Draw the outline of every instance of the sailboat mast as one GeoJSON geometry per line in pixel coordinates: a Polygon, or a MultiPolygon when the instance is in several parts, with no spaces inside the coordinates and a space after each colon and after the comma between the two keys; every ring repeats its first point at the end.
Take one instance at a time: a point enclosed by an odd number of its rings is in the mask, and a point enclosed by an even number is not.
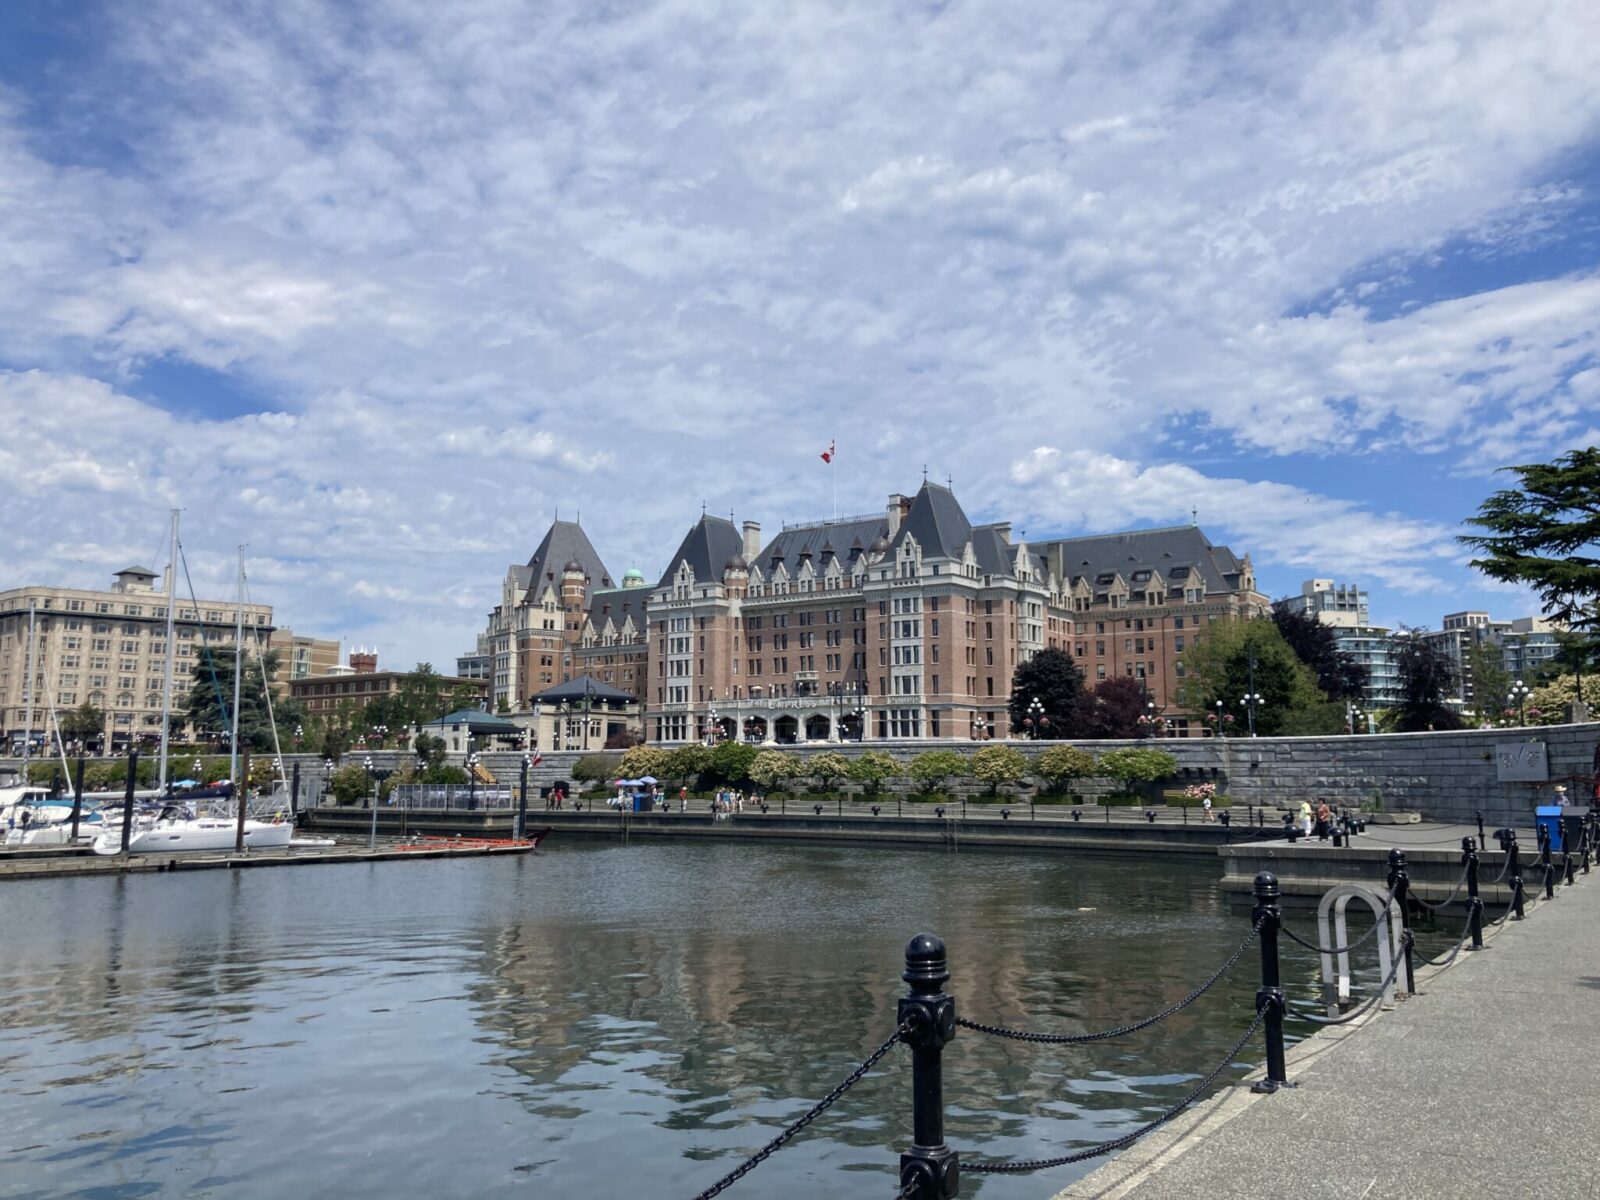
{"type": "Polygon", "coordinates": [[[178,559],[179,509],[170,511],[171,523],[170,551],[166,583],[166,610],[158,790],[160,795],[165,795],[168,784],[169,751],[174,662],[174,636],[175,577],[178,559]]]}
{"type": "Polygon", "coordinates": [[[36,645],[36,617],[35,598],[29,597],[29,610],[28,642],[25,657],[24,699],[25,705],[24,732],[24,743],[22,753],[22,782],[27,783],[27,769],[31,753],[31,733],[33,716],[35,667],[34,660],[34,653],[36,645]]]}
{"type": "Polygon", "coordinates": [[[242,656],[244,616],[243,557],[244,545],[238,547],[238,602],[236,622],[235,671],[232,717],[230,723],[230,779],[235,780],[242,798],[243,781],[238,780],[239,725],[242,678],[242,656]]]}

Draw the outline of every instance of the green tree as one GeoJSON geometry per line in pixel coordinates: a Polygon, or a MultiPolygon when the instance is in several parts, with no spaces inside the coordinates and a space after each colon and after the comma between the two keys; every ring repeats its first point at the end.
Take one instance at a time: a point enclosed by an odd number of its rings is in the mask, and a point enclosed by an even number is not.
{"type": "Polygon", "coordinates": [[[716,784],[724,786],[739,786],[751,781],[750,770],[758,751],[754,746],[736,741],[726,740],[719,743],[710,751],[708,773],[716,784]]]}
{"type": "Polygon", "coordinates": [[[1212,622],[1196,636],[1185,656],[1186,676],[1179,693],[1182,704],[1192,713],[1214,713],[1216,701],[1223,700],[1225,711],[1236,715],[1235,731],[1245,732],[1248,715],[1241,699],[1252,692],[1263,698],[1256,708],[1255,729],[1259,735],[1270,736],[1289,733],[1336,732],[1343,728],[1342,706],[1330,706],[1309,667],[1302,663],[1271,619],[1212,622]]]}
{"type": "Polygon", "coordinates": [[[429,768],[435,768],[444,763],[447,752],[447,745],[443,738],[438,736],[422,733],[415,737],[412,748],[418,759],[429,768]]]}
{"type": "Polygon", "coordinates": [[[458,683],[451,689],[447,704],[447,711],[478,710],[483,703],[479,686],[468,683],[458,683]]]}
{"type": "Polygon", "coordinates": [[[898,776],[902,770],[901,763],[886,751],[870,750],[859,755],[850,763],[850,777],[861,785],[865,794],[878,794],[885,779],[898,776]]]}
{"type": "Polygon", "coordinates": [[[1502,469],[1517,477],[1517,486],[1491,494],[1467,522],[1484,532],[1460,537],[1461,542],[1482,553],[1471,564],[1496,580],[1529,586],[1540,596],[1545,614],[1578,631],[1594,628],[1600,616],[1600,480],[1600,446],[1570,451],[1549,464],[1526,464],[1502,469]]]}
{"type": "Polygon", "coordinates": [[[1031,659],[1017,667],[1013,677],[1009,711],[1012,732],[1032,731],[1031,706],[1036,699],[1044,710],[1040,724],[1040,736],[1066,737],[1076,727],[1083,698],[1083,673],[1072,656],[1059,649],[1048,648],[1038,652],[1031,659]]]}
{"type": "Polygon", "coordinates": [[[443,680],[429,662],[422,662],[400,679],[392,698],[395,721],[388,723],[393,727],[405,727],[424,724],[437,719],[450,711],[443,680]]]}
{"type": "Polygon", "coordinates": [[[749,774],[753,781],[765,789],[770,789],[779,785],[783,781],[796,776],[800,770],[796,755],[776,750],[763,750],[758,752],[752,763],[749,774]]]}
{"type": "Polygon", "coordinates": [[[1051,746],[1037,756],[1033,764],[1034,769],[1046,783],[1050,791],[1062,791],[1074,780],[1093,776],[1097,769],[1096,759],[1091,753],[1075,746],[1051,746]]]}
{"type": "Polygon", "coordinates": [[[334,772],[328,789],[342,806],[360,803],[363,797],[371,793],[373,781],[362,766],[348,765],[334,772]]]}
{"type": "Polygon", "coordinates": [[[1028,762],[1022,751],[1010,745],[989,745],[978,750],[971,756],[970,771],[975,778],[989,785],[989,794],[994,797],[1002,784],[1014,783],[1023,779],[1027,773],[1028,762]]]}
{"type": "Polygon", "coordinates": [[[949,779],[960,777],[967,773],[967,761],[961,754],[947,750],[931,750],[916,755],[909,764],[908,773],[924,793],[934,793],[942,791],[949,779]]]}
{"type": "Polygon", "coordinates": [[[1101,755],[1098,768],[1100,773],[1119,782],[1124,793],[1131,793],[1140,785],[1153,785],[1171,777],[1177,770],[1177,760],[1172,754],[1147,747],[1130,747],[1111,750],[1101,755]]]}
{"type": "Polygon", "coordinates": [[[512,709],[506,696],[502,695],[497,698],[496,705],[496,713],[503,715],[511,714],[512,709]]]}
{"type": "Polygon", "coordinates": [[[670,751],[668,755],[666,775],[670,778],[680,780],[686,783],[697,781],[699,777],[710,768],[710,752],[706,747],[696,744],[688,744],[670,751]]]}
{"type": "Polygon", "coordinates": [[[1491,720],[1500,719],[1509,705],[1512,680],[1510,673],[1505,669],[1501,647],[1491,642],[1479,642],[1467,648],[1466,659],[1473,683],[1474,703],[1479,713],[1491,720]]]}
{"type": "Polygon", "coordinates": [[[1406,635],[1396,639],[1392,655],[1397,671],[1401,698],[1394,715],[1394,727],[1400,732],[1415,732],[1431,729],[1446,730],[1460,728],[1462,722],[1458,713],[1446,705],[1446,699],[1452,695],[1456,679],[1455,669],[1450,659],[1439,646],[1423,637],[1418,630],[1404,630],[1406,635]]]}
{"type": "Polygon", "coordinates": [[[105,728],[105,712],[86,700],[77,707],[59,716],[61,734],[67,738],[87,742],[100,738],[105,728]]]}
{"type": "MultiPolygon", "coordinates": [[[[225,735],[230,731],[236,665],[232,653],[206,648],[192,670],[191,689],[182,713],[184,721],[197,733],[225,735]]],[[[275,676],[278,663],[277,651],[269,650],[262,656],[244,655],[240,692],[238,726],[240,742],[256,751],[270,751],[274,745],[274,728],[268,713],[267,687],[275,676]]]]}
{"type": "Polygon", "coordinates": [[[821,793],[831,792],[835,783],[850,776],[850,761],[843,755],[834,751],[826,751],[810,755],[803,761],[802,769],[806,775],[815,780],[821,793]]]}
{"type": "Polygon", "coordinates": [[[1272,619],[1280,634],[1295,654],[1313,673],[1317,685],[1329,698],[1344,701],[1359,701],[1363,699],[1368,683],[1368,670],[1349,653],[1339,649],[1333,629],[1308,613],[1290,609],[1281,601],[1273,607],[1272,619]]]}

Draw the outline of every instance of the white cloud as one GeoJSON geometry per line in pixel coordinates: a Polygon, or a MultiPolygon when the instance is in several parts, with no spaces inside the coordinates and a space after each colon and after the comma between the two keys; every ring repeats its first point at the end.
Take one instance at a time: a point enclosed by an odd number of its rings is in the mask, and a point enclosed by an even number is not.
{"type": "Polygon", "coordinates": [[[0,357],[8,435],[0,445],[0,503],[25,516],[12,568],[37,574],[85,569],[47,531],[65,520],[74,545],[147,544],[174,502],[219,553],[246,539],[290,620],[444,660],[465,644],[507,561],[524,558],[555,510],[582,513],[613,569],[655,569],[701,501],[775,523],[830,511],[831,482],[814,455],[837,436],[841,505],[863,509],[913,485],[923,462],[989,516],[1032,503],[1049,520],[1184,519],[1197,488],[1207,513],[1248,506],[1229,533],[1240,548],[1319,571],[1358,560],[1397,588],[1464,578],[1404,479],[1370,510],[1270,482],[1277,454],[1402,453],[1427,470],[1477,470],[1571,445],[1600,423],[1593,373],[1600,281],[1590,260],[1539,282],[1464,288],[1466,295],[1396,309],[1390,299],[1458,239],[1491,256],[1561,235],[1563,214],[1591,201],[1561,166],[1600,130],[1600,11],[1588,3],[1485,1],[1235,13],[1205,5],[871,7],[815,2],[779,8],[697,0],[610,6],[470,0],[455,5],[279,3],[245,24],[226,8],[154,0],[118,9],[69,96],[0,91],[0,357]],[[255,403],[209,403],[199,382],[164,409],[134,398],[154,361],[203,365],[247,382],[255,403]],[[1197,439],[1250,460],[1212,478],[1173,465],[1197,439]],[[1276,515],[1298,503],[1328,523],[1276,515]]]}

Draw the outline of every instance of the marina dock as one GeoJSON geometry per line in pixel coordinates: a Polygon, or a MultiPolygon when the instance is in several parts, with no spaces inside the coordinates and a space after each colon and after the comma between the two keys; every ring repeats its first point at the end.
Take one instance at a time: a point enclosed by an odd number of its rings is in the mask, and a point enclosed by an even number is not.
{"type": "Polygon", "coordinates": [[[527,854],[537,848],[537,841],[495,842],[462,838],[457,844],[442,838],[416,842],[380,841],[374,849],[359,845],[306,846],[256,851],[162,855],[97,855],[85,848],[71,849],[57,848],[9,850],[0,855],[0,880],[243,869],[527,854]]]}

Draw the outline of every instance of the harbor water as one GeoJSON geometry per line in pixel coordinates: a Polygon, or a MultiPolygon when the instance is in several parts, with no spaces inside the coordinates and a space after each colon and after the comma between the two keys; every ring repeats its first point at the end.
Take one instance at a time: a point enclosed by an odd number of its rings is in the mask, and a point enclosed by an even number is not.
{"type": "MultiPolygon", "coordinates": [[[[1226,959],[1248,932],[1248,912],[1224,903],[1214,862],[986,852],[677,843],[623,845],[554,841],[536,857],[31,881],[4,888],[5,950],[0,965],[0,1195],[30,1197],[476,1196],[693,1197],[804,1111],[892,1032],[906,940],[924,929],[946,939],[960,1014],[975,1020],[1053,1030],[1104,1029],[1146,1015],[1185,993],[1226,959]]],[[[1258,959],[1253,947],[1220,986],[1166,1023],[1124,1040],[1069,1048],[1004,1042],[963,1031],[946,1051],[947,1140],[966,1157],[1045,1157],[1123,1134],[1167,1108],[1225,1055],[1251,1017],[1258,959]]],[[[757,1197],[889,1197],[911,1122],[909,1053],[900,1047],[828,1113],[727,1194],[757,1197]]],[[[1041,1200],[1093,1164],[1027,1177],[964,1178],[962,1195],[1041,1200]]],[[[1305,1001],[1315,999],[1316,957],[1285,945],[1287,983],[1305,1001]]],[[[1219,1083],[1261,1061],[1259,1038],[1219,1083]]]]}

